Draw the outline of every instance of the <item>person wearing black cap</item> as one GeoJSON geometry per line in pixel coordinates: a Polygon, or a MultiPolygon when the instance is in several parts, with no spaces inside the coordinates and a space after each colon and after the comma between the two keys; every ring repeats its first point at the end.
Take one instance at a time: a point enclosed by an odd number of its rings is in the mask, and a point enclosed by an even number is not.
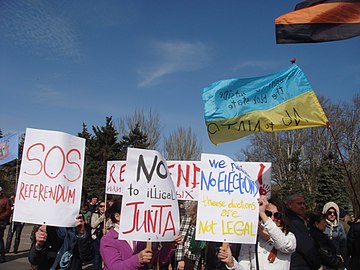
{"type": "Polygon", "coordinates": [[[5,255],[4,238],[4,234],[7,224],[8,224],[11,213],[11,207],[9,199],[4,195],[2,187],[0,187],[0,263],[6,262],[5,261],[5,255]]]}
{"type": "Polygon", "coordinates": [[[347,213],[345,209],[340,207],[339,210],[339,220],[341,224],[342,224],[345,231],[346,235],[348,234],[350,227],[350,226],[345,220],[345,216],[346,218],[347,213]]]}

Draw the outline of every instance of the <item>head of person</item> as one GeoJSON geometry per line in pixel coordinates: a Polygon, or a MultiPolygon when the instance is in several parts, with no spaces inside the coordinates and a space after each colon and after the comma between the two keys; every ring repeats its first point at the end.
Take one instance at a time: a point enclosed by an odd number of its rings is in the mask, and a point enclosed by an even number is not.
{"type": "Polygon", "coordinates": [[[98,212],[101,214],[105,213],[105,202],[100,202],[98,205],[98,212]]]}
{"type": "Polygon", "coordinates": [[[326,215],[326,220],[329,224],[329,222],[334,223],[339,223],[339,209],[338,205],[334,202],[329,202],[324,205],[322,213],[326,215]]]}
{"type": "Polygon", "coordinates": [[[90,203],[93,205],[96,205],[98,201],[98,200],[97,196],[92,196],[91,199],[90,203]]]}
{"type": "Polygon", "coordinates": [[[344,221],[347,214],[346,210],[344,208],[340,207],[339,210],[339,219],[343,221],[344,221]]]}
{"type": "Polygon", "coordinates": [[[119,224],[120,223],[121,209],[122,200],[120,199],[116,201],[115,201],[107,211],[110,218],[113,224],[119,224]]]}
{"type": "Polygon", "coordinates": [[[81,211],[87,211],[89,208],[87,203],[83,202],[81,205],[81,211]]]}
{"type": "Polygon", "coordinates": [[[196,223],[197,214],[197,210],[198,202],[196,201],[192,201],[190,207],[188,209],[188,215],[191,219],[191,223],[194,224],[196,223]]]}
{"type": "Polygon", "coordinates": [[[287,205],[288,209],[289,209],[296,214],[302,216],[304,216],[305,212],[305,200],[303,195],[298,193],[296,194],[294,194],[288,197],[287,201],[287,205]]]}
{"type": "Polygon", "coordinates": [[[310,226],[311,226],[321,231],[322,232],[324,232],[326,228],[326,215],[320,212],[312,212],[314,213],[310,213],[309,218],[309,222],[310,226]]]}
{"type": "Polygon", "coordinates": [[[273,220],[278,227],[280,227],[286,234],[288,231],[288,227],[287,220],[285,216],[285,207],[282,201],[277,198],[272,198],[268,200],[269,204],[265,210],[265,214],[273,220]]]}

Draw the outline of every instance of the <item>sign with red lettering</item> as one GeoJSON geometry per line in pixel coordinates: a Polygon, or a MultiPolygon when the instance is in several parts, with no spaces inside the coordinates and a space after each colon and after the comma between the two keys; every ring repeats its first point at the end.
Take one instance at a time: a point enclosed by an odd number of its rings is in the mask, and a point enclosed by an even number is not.
{"type": "Polygon", "coordinates": [[[169,172],[165,161],[159,152],[152,150],[148,150],[132,148],[128,148],[126,164],[126,174],[125,172],[126,185],[124,185],[120,227],[119,239],[135,240],[140,241],[154,241],[158,242],[169,241],[174,241],[179,229],[179,211],[177,198],[174,185],[169,172]]]}
{"type": "Polygon", "coordinates": [[[27,128],[26,133],[21,166],[17,188],[16,197],[16,206],[14,210],[14,221],[36,224],[45,224],[54,226],[67,227],[75,226],[75,218],[79,212],[81,197],[83,174],[85,143],[85,139],[81,138],[61,132],[33,129],[27,128]]]}
{"type": "MultiPolygon", "coordinates": [[[[189,200],[193,201],[198,199],[198,186],[200,181],[201,169],[201,161],[167,161],[167,166],[170,174],[175,186],[177,199],[180,200],[189,200]]],[[[260,194],[265,195],[270,199],[271,191],[271,163],[267,162],[236,162],[236,164],[243,168],[250,175],[251,179],[257,180],[260,188],[260,194]]],[[[125,174],[126,165],[125,161],[108,161],[107,164],[106,187],[105,188],[106,194],[122,195],[124,185],[126,185],[125,174]]]]}
{"type": "Polygon", "coordinates": [[[199,191],[197,215],[196,228],[196,240],[253,244],[256,242],[258,223],[258,217],[259,209],[257,200],[259,197],[259,188],[257,184],[246,171],[241,168],[238,164],[226,156],[220,155],[202,154],[201,159],[202,165],[201,179],[199,185],[199,191]]]}

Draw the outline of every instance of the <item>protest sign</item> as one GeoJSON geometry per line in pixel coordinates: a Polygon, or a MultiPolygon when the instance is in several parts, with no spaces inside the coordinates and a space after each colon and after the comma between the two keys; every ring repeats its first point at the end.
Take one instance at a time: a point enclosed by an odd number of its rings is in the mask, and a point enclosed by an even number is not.
{"type": "Polygon", "coordinates": [[[16,205],[13,220],[21,222],[66,227],[74,226],[75,222],[75,218],[79,212],[81,197],[83,174],[85,143],[85,139],[60,132],[34,129],[27,128],[26,132],[22,160],[16,195],[16,205]]]}
{"type": "Polygon", "coordinates": [[[124,188],[121,213],[119,239],[135,240],[140,241],[154,241],[158,242],[169,241],[174,241],[179,229],[179,208],[174,185],[169,173],[166,163],[158,151],[131,148],[128,148],[125,177],[126,181],[124,188]]]}
{"type": "Polygon", "coordinates": [[[201,159],[202,165],[201,182],[200,180],[196,228],[196,240],[254,244],[256,241],[258,221],[258,204],[259,190],[256,184],[244,170],[228,157],[219,155],[202,154],[201,159]]]}
{"type": "MultiPolygon", "coordinates": [[[[200,181],[201,169],[201,161],[167,161],[168,169],[175,186],[177,198],[179,200],[192,200],[190,201],[198,200],[198,186],[200,181]]],[[[271,163],[267,162],[234,162],[244,169],[249,174],[251,178],[258,181],[261,195],[265,195],[269,198],[271,194],[271,163]]],[[[106,185],[105,190],[106,194],[123,195],[123,188],[126,183],[125,177],[126,165],[125,161],[108,161],[107,166],[106,185]]]]}

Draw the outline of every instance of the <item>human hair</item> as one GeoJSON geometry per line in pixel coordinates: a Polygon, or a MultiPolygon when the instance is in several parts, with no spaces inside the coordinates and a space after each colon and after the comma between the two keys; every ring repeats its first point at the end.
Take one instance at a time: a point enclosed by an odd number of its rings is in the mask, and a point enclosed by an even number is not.
{"type": "Polygon", "coordinates": [[[315,223],[320,223],[322,219],[326,220],[326,214],[324,214],[318,211],[314,211],[316,212],[311,212],[309,215],[309,223],[311,226],[315,226],[315,223]]]}
{"type": "Polygon", "coordinates": [[[189,207],[187,215],[191,218],[191,223],[194,224],[196,223],[197,214],[197,210],[198,202],[196,201],[194,201],[190,204],[192,205],[189,207]]]}
{"type": "Polygon", "coordinates": [[[110,218],[113,223],[117,223],[118,222],[115,217],[115,214],[121,214],[121,208],[122,200],[120,199],[113,203],[109,209],[107,209],[107,214],[110,218]]]}
{"type": "Polygon", "coordinates": [[[287,206],[291,203],[297,198],[301,197],[304,198],[304,195],[300,193],[295,193],[293,194],[292,194],[287,197],[286,204],[287,206]]]}
{"type": "Polygon", "coordinates": [[[279,220],[279,224],[277,224],[285,234],[288,234],[289,230],[289,227],[288,220],[285,214],[285,207],[284,203],[280,199],[276,197],[273,197],[268,200],[269,204],[273,204],[274,205],[277,207],[278,211],[281,215],[281,217],[279,220]]]}

